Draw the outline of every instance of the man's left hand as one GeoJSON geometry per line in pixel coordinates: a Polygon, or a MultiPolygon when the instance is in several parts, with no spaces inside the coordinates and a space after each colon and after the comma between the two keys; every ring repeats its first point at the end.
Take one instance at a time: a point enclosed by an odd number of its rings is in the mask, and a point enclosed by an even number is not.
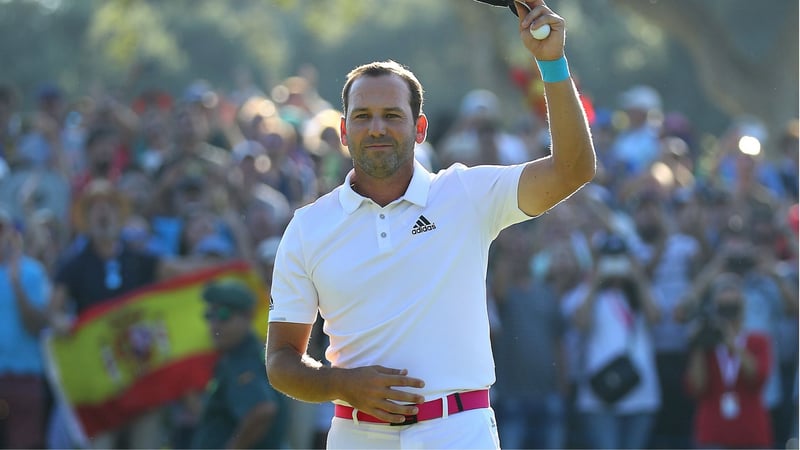
{"type": "Polygon", "coordinates": [[[523,43],[535,58],[542,61],[559,59],[564,55],[565,35],[565,22],[563,18],[556,14],[541,0],[534,0],[530,1],[518,0],[515,4],[519,19],[519,33],[523,43]],[[551,30],[549,36],[542,40],[535,39],[529,30],[538,28],[545,24],[549,25],[551,30]],[[527,9],[522,3],[528,6],[527,9]]]}

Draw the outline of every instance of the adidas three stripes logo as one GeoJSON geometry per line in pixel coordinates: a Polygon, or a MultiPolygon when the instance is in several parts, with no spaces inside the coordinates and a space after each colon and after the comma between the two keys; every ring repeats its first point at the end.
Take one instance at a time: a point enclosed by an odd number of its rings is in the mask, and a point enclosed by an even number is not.
{"type": "Polygon", "coordinates": [[[414,235],[429,231],[435,230],[436,226],[435,223],[430,222],[424,215],[420,215],[418,219],[412,228],[411,232],[413,236],[414,235]]]}

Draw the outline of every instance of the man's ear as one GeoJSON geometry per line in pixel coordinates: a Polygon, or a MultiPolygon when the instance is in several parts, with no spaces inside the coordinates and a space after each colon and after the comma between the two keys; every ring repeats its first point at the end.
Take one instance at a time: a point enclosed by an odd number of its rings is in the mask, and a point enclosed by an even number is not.
{"type": "Polygon", "coordinates": [[[417,119],[415,127],[416,127],[415,143],[419,144],[423,143],[426,139],[428,123],[427,118],[424,114],[420,114],[417,119]]]}
{"type": "Polygon", "coordinates": [[[340,122],[340,140],[342,145],[346,147],[348,145],[347,142],[346,121],[345,117],[343,116],[342,115],[340,122]]]}

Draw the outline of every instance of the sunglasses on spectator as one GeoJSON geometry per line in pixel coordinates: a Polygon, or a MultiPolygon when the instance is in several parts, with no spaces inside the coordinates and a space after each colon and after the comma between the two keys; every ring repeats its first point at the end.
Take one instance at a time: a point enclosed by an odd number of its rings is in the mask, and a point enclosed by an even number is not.
{"type": "Polygon", "coordinates": [[[224,306],[220,306],[207,309],[204,314],[204,318],[208,321],[212,321],[223,322],[228,320],[232,317],[233,313],[232,309],[228,307],[224,306]]]}

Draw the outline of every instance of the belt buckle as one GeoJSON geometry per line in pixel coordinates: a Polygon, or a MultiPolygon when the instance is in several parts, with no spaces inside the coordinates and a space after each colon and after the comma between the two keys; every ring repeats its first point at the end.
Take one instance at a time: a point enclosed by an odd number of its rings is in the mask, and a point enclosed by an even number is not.
{"type": "Polygon", "coordinates": [[[391,421],[390,426],[401,426],[414,424],[418,422],[418,418],[417,415],[406,415],[405,418],[404,422],[400,423],[396,423],[392,422],[391,421]]]}

